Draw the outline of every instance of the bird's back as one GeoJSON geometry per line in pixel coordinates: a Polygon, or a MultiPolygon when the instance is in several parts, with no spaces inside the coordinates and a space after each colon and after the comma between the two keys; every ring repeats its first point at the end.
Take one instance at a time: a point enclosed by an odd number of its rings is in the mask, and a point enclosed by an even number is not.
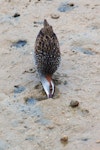
{"type": "Polygon", "coordinates": [[[35,59],[38,72],[45,75],[52,75],[57,69],[59,65],[60,61],[60,54],[59,43],[55,33],[53,32],[52,25],[51,27],[45,19],[44,22],[44,26],[40,31],[36,39],[35,46],[35,59]]]}

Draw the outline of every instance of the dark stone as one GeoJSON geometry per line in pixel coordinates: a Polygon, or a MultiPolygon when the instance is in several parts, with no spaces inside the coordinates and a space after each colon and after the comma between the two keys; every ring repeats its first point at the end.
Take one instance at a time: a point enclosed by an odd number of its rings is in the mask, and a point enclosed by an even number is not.
{"type": "Polygon", "coordinates": [[[16,13],[12,16],[15,18],[20,16],[20,14],[18,13],[16,13]]]}
{"type": "Polygon", "coordinates": [[[15,48],[20,48],[25,46],[27,43],[27,41],[25,40],[20,40],[16,42],[14,42],[12,46],[17,47],[15,48]]]}
{"type": "Polygon", "coordinates": [[[73,7],[74,5],[74,3],[69,3],[69,6],[73,7]]]}
{"type": "Polygon", "coordinates": [[[66,145],[68,142],[68,136],[65,136],[60,139],[60,140],[62,144],[66,145]]]}
{"type": "Polygon", "coordinates": [[[71,107],[74,108],[79,106],[79,102],[77,101],[71,101],[70,104],[71,107]]]}

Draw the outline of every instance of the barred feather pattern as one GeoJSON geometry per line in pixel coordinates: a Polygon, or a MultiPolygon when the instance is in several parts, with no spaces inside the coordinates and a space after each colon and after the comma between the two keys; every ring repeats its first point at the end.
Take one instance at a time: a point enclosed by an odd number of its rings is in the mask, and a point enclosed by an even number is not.
{"type": "Polygon", "coordinates": [[[60,56],[60,52],[59,43],[56,35],[53,31],[52,26],[51,26],[46,22],[47,24],[44,23],[44,28],[41,29],[36,39],[35,46],[35,62],[37,67],[37,71],[41,74],[46,75],[52,75],[57,69],[60,63],[61,58],[60,56]]]}

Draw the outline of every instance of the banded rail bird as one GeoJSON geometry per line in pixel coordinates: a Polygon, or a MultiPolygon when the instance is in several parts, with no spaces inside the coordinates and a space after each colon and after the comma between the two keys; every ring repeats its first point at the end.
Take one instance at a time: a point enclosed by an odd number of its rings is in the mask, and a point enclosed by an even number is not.
{"type": "Polygon", "coordinates": [[[35,58],[35,62],[37,69],[37,70],[39,74],[40,80],[45,91],[48,98],[52,98],[54,94],[55,88],[54,83],[52,79],[52,76],[54,73],[58,68],[60,63],[61,57],[59,45],[59,43],[56,35],[53,31],[53,29],[51,25],[50,26],[45,18],[44,20],[44,24],[43,28],[42,28],[37,36],[35,43],[35,52],[34,54],[35,58]]]}

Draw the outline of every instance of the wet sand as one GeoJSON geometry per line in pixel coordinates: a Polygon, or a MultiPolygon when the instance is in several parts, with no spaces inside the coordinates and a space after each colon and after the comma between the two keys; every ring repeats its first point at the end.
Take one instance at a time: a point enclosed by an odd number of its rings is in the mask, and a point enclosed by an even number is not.
{"type": "Polygon", "coordinates": [[[89,0],[85,1],[84,0],[72,1],[48,0],[29,0],[31,1],[17,0],[1,0],[0,3],[0,24],[0,88],[0,150],[51,150],[64,150],[68,149],[77,150],[100,150],[100,1],[98,0],[93,1],[89,0]],[[43,21],[46,17],[50,25],[51,24],[59,40],[61,53],[61,58],[62,58],[60,67],[54,75],[54,81],[56,86],[54,98],[52,99],[47,99],[42,87],[34,65],[34,59],[33,55],[34,49],[34,44],[37,34],[43,25],[43,21]],[[76,101],[80,104],[74,108],[70,106],[71,101],[76,101]]]}

